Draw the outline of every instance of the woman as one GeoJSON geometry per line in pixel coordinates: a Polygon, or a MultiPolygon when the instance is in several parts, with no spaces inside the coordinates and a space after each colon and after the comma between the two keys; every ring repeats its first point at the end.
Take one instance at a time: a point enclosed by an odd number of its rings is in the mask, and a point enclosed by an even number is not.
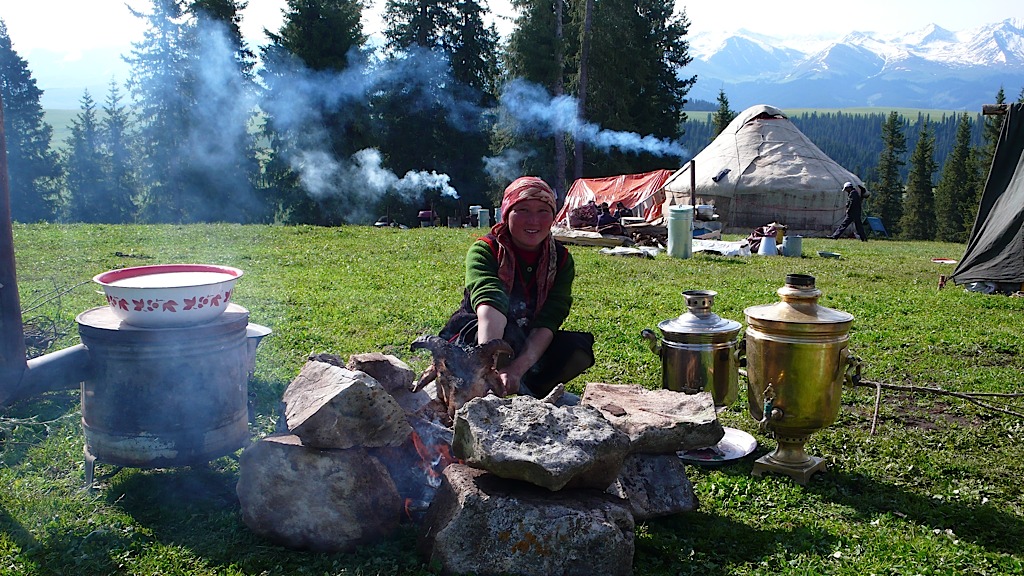
{"type": "Polygon", "coordinates": [[[560,327],[568,315],[572,302],[572,287],[575,271],[573,259],[565,247],[554,239],[550,231],[556,211],[555,195],[548,184],[537,177],[521,177],[506,187],[501,206],[503,220],[492,227],[490,233],[476,241],[469,249],[466,260],[466,284],[463,302],[439,335],[451,341],[479,345],[499,337],[509,343],[516,356],[506,363],[499,363],[498,370],[505,394],[527,394],[542,398],[558,384],[567,382],[594,364],[592,334],[561,331],[560,327]]]}

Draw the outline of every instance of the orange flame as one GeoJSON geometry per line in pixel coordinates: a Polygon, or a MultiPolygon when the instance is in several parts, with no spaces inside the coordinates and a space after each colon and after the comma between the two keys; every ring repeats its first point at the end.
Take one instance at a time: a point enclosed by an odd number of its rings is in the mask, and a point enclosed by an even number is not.
{"type": "Polygon", "coordinates": [[[411,434],[411,438],[416,451],[422,460],[420,465],[426,474],[432,478],[437,478],[441,475],[435,468],[442,470],[452,463],[462,463],[462,461],[452,456],[447,445],[443,444],[436,444],[428,447],[414,430],[411,434]]]}

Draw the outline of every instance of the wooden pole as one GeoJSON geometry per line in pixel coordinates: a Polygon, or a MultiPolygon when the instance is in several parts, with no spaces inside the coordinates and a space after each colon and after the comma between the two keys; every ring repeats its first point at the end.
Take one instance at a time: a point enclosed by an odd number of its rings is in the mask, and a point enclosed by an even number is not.
{"type": "Polygon", "coordinates": [[[691,200],[691,204],[694,208],[694,216],[695,214],[696,199],[695,196],[696,185],[695,168],[695,160],[691,159],[689,164],[690,182],[691,200]]]}

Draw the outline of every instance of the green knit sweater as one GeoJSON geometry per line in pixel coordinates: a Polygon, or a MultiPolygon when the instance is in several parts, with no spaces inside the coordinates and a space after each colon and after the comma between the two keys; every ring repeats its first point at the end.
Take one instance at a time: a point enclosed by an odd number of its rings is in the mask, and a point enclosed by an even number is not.
{"type": "Polygon", "coordinates": [[[542,309],[531,315],[528,309],[535,297],[534,266],[527,266],[517,254],[516,263],[518,269],[513,294],[507,294],[498,275],[498,261],[487,242],[478,239],[468,250],[466,261],[466,287],[473,311],[481,304],[489,304],[506,316],[510,322],[526,317],[530,323],[524,327],[527,331],[536,328],[547,328],[557,331],[568,316],[572,302],[572,284],[575,273],[574,261],[567,250],[542,309]],[[524,298],[527,290],[531,291],[530,298],[524,298]]]}

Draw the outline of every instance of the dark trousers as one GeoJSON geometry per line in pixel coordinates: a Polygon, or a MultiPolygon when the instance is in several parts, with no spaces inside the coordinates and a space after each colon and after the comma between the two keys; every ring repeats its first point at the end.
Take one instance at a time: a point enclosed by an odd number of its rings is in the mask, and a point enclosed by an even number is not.
{"type": "Polygon", "coordinates": [[[549,347],[535,365],[522,376],[521,385],[527,389],[520,391],[538,398],[544,398],[557,384],[566,383],[575,378],[594,365],[595,361],[593,350],[594,338],[590,332],[558,331],[554,332],[554,337],[549,347]]]}
{"type": "Polygon", "coordinates": [[[857,238],[863,241],[867,241],[867,237],[863,225],[863,219],[860,213],[854,214],[847,212],[846,216],[829,238],[838,239],[841,235],[851,223],[855,226],[855,234],[857,238]]]}

